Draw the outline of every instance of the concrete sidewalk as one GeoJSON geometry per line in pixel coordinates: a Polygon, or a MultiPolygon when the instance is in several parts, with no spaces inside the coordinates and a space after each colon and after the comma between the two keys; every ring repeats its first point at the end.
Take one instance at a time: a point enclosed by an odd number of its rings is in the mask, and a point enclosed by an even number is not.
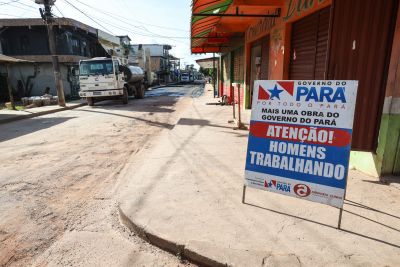
{"type": "Polygon", "coordinates": [[[226,122],[232,118],[232,106],[209,105],[217,100],[212,97],[212,91],[205,90],[207,95],[193,100],[193,104],[185,111],[173,130],[166,131],[151,149],[145,149],[128,163],[124,171],[125,177],[120,202],[120,211],[123,222],[150,242],[174,253],[178,253],[202,265],[257,266],[400,266],[400,191],[397,186],[380,184],[377,180],[355,171],[350,172],[346,205],[342,223],[343,230],[337,230],[338,209],[332,207],[248,188],[245,205],[241,203],[245,159],[248,131],[232,131],[232,125],[226,122]]]}
{"type": "Polygon", "coordinates": [[[77,100],[66,103],[66,107],[61,107],[57,105],[45,106],[28,109],[22,110],[21,111],[4,109],[0,111],[0,124],[3,124],[23,119],[31,118],[49,114],[54,113],[61,111],[68,110],[80,107],[86,105],[86,101],[81,99],[82,100],[77,100]]]}

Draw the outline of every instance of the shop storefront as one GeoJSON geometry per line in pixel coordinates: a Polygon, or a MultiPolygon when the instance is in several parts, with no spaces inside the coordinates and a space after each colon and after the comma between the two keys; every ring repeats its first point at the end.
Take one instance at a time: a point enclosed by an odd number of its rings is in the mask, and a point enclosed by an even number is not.
{"type": "MultiPolygon", "coordinates": [[[[243,15],[235,19],[221,16],[208,34],[244,34],[243,70],[244,106],[250,109],[254,81],[260,79],[279,80],[283,79],[300,80],[358,80],[359,84],[354,127],[351,162],[354,167],[374,175],[400,175],[400,77],[399,73],[400,41],[399,1],[395,0],[374,1],[370,0],[318,0],[314,1],[306,0],[258,1],[230,0],[224,2],[224,14],[243,15]],[[268,15],[261,17],[260,13],[268,15]]],[[[235,81],[235,65],[233,65],[231,80],[225,79],[224,88],[235,81]]],[[[224,45],[230,46],[233,40],[228,40],[224,45]]],[[[214,10],[209,6],[210,13],[214,10]]],[[[223,48],[218,51],[223,54],[223,48]]],[[[194,9],[193,13],[200,12],[194,9]]]]}

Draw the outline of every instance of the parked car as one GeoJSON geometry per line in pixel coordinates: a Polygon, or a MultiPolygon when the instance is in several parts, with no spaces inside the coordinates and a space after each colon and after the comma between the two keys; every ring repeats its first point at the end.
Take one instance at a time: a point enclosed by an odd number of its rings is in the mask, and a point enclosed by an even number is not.
{"type": "Polygon", "coordinates": [[[183,73],[182,72],[180,81],[183,83],[189,83],[190,81],[190,77],[189,73],[183,73]]]}

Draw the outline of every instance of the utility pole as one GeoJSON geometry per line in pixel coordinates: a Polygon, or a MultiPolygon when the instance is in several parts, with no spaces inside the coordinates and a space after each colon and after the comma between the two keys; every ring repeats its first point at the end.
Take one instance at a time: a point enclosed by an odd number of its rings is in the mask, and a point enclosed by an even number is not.
{"type": "Polygon", "coordinates": [[[55,82],[58,98],[58,102],[59,106],[65,107],[66,105],[65,101],[63,84],[62,82],[58,57],[56,53],[56,46],[55,37],[53,29],[53,24],[54,20],[53,15],[51,12],[51,9],[54,4],[56,0],[34,0],[38,4],[44,4],[44,11],[41,7],[39,10],[42,17],[46,24],[48,33],[48,38],[50,53],[52,57],[53,70],[54,74],[55,82]]]}

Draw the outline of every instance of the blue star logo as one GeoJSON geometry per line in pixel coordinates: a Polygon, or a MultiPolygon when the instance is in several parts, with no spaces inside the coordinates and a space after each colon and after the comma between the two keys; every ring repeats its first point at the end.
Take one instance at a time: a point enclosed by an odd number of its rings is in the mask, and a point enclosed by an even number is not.
{"type": "Polygon", "coordinates": [[[276,84],[273,90],[268,90],[271,94],[270,99],[273,100],[274,98],[278,98],[276,99],[280,100],[280,93],[284,91],[283,90],[279,90],[277,87],[277,86],[276,84]]]}
{"type": "Polygon", "coordinates": [[[268,188],[269,186],[270,188],[274,185],[273,184],[271,180],[268,184],[268,188]]]}

